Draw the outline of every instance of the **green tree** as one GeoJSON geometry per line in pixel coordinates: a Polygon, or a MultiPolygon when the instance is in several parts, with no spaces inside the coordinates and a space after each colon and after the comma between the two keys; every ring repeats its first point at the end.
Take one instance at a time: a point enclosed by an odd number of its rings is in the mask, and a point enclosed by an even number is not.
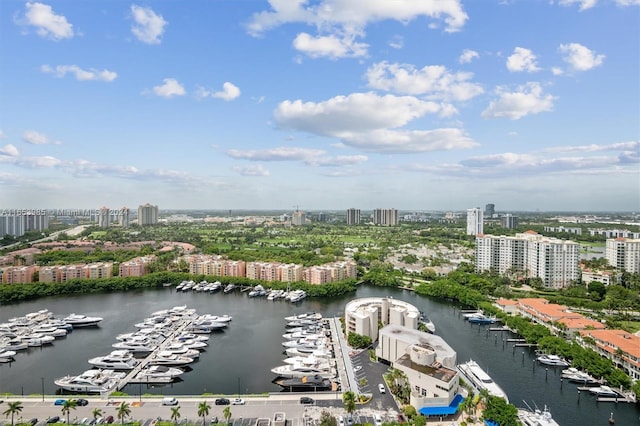
{"type": "Polygon", "coordinates": [[[181,416],[180,411],[180,406],[176,406],[171,408],[171,420],[175,422],[176,426],[178,422],[178,421],[181,416]]]}
{"type": "Polygon", "coordinates": [[[13,426],[14,424],[14,415],[21,412],[23,408],[23,407],[20,401],[15,401],[17,402],[8,402],[7,404],[7,408],[3,413],[7,418],[10,414],[11,416],[11,425],[13,426]]]}
{"type": "Polygon", "coordinates": [[[62,406],[61,411],[63,415],[66,415],[67,420],[67,424],[71,423],[70,422],[69,419],[71,410],[75,410],[77,407],[77,401],[74,399],[68,399],[67,401],[66,399],[62,406]]]}
{"type": "Polygon", "coordinates": [[[130,415],[131,413],[130,405],[126,402],[122,402],[118,407],[117,411],[117,415],[123,425],[124,425],[124,418],[130,415]]]}
{"type": "Polygon", "coordinates": [[[351,416],[354,411],[355,411],[356,407],[356,396],[354,392],[352,391],[348,391],[343,393],[343,401],[345,408],[345,409],[351,416]]]}
{"type": "Polygon", "coordinates": [[[231,410],[229,406],[226,406],[223,411],[223,415],[225,419],[226,423],[228,423],[231,416],[232,415],[231,410]]]}
{"type": "Polygon", "coordinates": [[[337,426],[337,421],[335,417],[330,414],[330,412],[323,410],[320,417],[319,426],[337,426]]]}
{"type": "Polygon", "coordinates": [[[210,411],[211,407],[206,401],[204,401],[198,404],[198,408],[197,415],[203,418],[203,426],[205,425],[206,420],[206,416],[208,416],[210,411]]]}
{"type": "Polygon", "coordinates": [[[100,408],[94,408],[92,412],[93,419],[96,420],[98,419],[96,418],[103,416],[104,413],[103,412],[100,408]]]}

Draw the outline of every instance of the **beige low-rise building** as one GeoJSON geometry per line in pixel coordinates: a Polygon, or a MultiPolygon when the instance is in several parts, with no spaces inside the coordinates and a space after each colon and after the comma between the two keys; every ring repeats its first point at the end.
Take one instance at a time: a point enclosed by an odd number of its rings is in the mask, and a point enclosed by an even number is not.
{"type": "Polygon", "coordinates": [[[370,298],[353,299],[345,307],[345,316],[346,334],[352,332],[361,335],[370,337],[374,341],[378,338],[379,326],[394,325],[402,326],[413,329],[417,329],[419,324],[420,316],[420,311],[414,306],[406,302],[390,298],[383,298],[374,297],[370,298]]]}

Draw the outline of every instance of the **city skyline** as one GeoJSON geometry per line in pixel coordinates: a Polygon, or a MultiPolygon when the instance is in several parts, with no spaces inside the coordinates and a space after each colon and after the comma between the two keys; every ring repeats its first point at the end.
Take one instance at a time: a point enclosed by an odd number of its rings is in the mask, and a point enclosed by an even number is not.
{"type": "Polygon", "coordinates": [[[637,0],[490,1],[481,3],[458,0],[412,0],[359,2],[350,0],[224,2],[27,1],[14,0],[1,3],[0,9],[0,100],[0,208],[68,208],[72,206],[137,206],[149,202],[163,209],[334,210],[392,208],[403,210],[461,211],[494,202],[500,211],[640,211],[640,150],[638,114],[640,107],[640,31],[637,0]]]}

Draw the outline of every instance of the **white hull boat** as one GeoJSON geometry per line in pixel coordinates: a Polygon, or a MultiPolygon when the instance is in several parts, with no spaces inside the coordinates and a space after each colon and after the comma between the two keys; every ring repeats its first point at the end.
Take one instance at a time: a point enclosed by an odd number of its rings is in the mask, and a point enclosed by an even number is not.
{"type": "Polygon", "coordinates": [[[102,317],[94,317],[78,314],[73,313],[63,319],[66,323],[72,325],[74,328],[81,327],[97,326],[103,319],[102,317]]]}
{"type": "Polygon", "coordinates": [[[62,389],[73,392],[94,393],[103,393],[108,392],[115,388],[119,382],[125,375],[125,373],[120,373],[110,370],[89,369],[77,376],[67,376],[56,379],[54,383],[62,389]]]}
{"type": "Polygon", "coordinates": [[[498,384],[494,382],[492,378],[474,361],[471,360],[467,362],[459,365],[457,367],[464,380],[477,389],[478,393],[483,389],[487,390],[489,394],[504,399],[508,402],[508,399],[506,394],[498,384]]]}

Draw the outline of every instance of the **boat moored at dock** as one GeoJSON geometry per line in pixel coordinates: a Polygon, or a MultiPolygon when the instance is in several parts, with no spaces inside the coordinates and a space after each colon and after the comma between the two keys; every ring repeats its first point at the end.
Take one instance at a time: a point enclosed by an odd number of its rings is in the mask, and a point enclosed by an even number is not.
{"type": "Polygon", "coordinates": [[[489,392],[490,395],[505,399],[508,403],[508,399],[506,394],[498,384],[494,382],[492,378],[474,361],[472,360],[457,366],[458,370],[464,379],[477,390],[478,394],[483,389],[489,392]]]}

